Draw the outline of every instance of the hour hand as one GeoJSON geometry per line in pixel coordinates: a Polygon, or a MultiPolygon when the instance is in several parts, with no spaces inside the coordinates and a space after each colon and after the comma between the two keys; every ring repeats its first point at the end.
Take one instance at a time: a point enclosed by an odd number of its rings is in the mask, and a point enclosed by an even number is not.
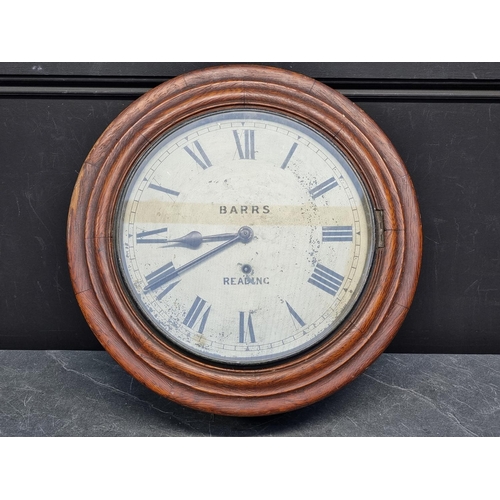
{"type": "MultiPolygon", "coordinates": [[[[233,234],[231,238],[201,255],[198,256],[177,269],[175,269],[172,263],[167,264],[151,275],[147,285],[144,289],[145,292],[153,290],[174,279],[181,273],[186,271],[191,268],[228,248],[232,245],[238,242],[245,244],[249,243],[253,238],[254,234],[251,228],[243,225],[237,233],[233,234]]],[[[217,237],[222,235],[213,235],[217,237]]]]}
{"type": "Polygon", "coordinates": [[[193,231],[180,238],[175,239],[171,239],[166,242],[168,244],[163,248],[171,246],[183,246],[194,249],[200,247],[203,242],[208,241],[224,241],[229,240],[238,236],[238,233],[226,233],[213,235],[203,236],[197,231],[193,231]]]}

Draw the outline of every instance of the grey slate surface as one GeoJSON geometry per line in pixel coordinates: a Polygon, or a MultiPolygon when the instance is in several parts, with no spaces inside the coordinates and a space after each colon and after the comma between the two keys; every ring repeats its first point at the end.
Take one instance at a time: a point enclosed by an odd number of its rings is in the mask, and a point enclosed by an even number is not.
{"type": "Polygon", "coordinates": [[[500,436],[500,355],[442,355],[384,354],[359,377],[337,393],[309,407],[281,415],[253,418],[224,417],[200,412],[180,406],[157,395],[135,381],[104,351],[0,351],[0,436],[312,436],[500,436]]]}

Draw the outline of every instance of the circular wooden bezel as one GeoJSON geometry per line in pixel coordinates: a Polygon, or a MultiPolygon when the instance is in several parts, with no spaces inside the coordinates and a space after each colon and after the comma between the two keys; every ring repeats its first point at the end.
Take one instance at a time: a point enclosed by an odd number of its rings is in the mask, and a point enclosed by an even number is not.
{"type": "Polygon", "coordinates": [[[422,243],[420,216],[414,189],[403,162],[383,132],[361,109],[337,92],[308,77],[280,69],[249,65],[231,65],[200,70],[180,76],[153,89],[133,103],[112,122],[93,147],[82,168],[73,193],[68,220],[68,260],[74,291],[87,322],[103,346],[124,369],[152,390],[180,404],[208,412],[226,415],[249,416],[281,413],[305,406],[328,396],[356,377],[382,353],[396,333],[406,315],[415,291],[420,267],[422,243]],[[185,121],[210,112],[244,108],[279,112],[307,124],[335,143],[344,153],[358,173],[368,192],[374,209],[383,215],[383,245],[376,249],[371,271],[363,293],[352,311],[332,336],[304,353],[270,366],[251,368],[225,367],[195,358],[160,338],[133,305],[120,278],[114,246],[114,217],[120,194],[136,162],[161,135],[185,121]]]}

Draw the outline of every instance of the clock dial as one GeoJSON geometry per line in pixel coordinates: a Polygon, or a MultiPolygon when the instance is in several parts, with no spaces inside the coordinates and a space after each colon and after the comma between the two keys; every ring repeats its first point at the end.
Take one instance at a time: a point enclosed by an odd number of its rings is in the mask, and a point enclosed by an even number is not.
{"type": "Polygon", "coordinates": [[[266,111],[235,110],[215,113],[187,122],[162,136],[136,164],[124,188],[115,214],[117,256],[123,281],[135,304],[160,335],[197,356],[224,363],[249,365],[278,360],[294,355],[321,341],[335,329],[351,310],[359,297],[369,273],[374,250],[374,227],[372,206],[354,168],[340,150],[316,131],[283,115],[266,111]]]}

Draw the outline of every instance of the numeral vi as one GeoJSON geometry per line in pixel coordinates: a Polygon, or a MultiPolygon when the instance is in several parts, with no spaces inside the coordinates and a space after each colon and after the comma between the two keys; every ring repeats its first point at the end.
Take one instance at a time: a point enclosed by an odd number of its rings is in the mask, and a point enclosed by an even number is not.
{"type": "Polygon", "coordinates": [[[239,312],[239,342],[242,343],[249,342],[254,343],[256,342],[251,312],[249,312],[247,318],[245,318],[246,314],[245,312],[239,312]]]}

